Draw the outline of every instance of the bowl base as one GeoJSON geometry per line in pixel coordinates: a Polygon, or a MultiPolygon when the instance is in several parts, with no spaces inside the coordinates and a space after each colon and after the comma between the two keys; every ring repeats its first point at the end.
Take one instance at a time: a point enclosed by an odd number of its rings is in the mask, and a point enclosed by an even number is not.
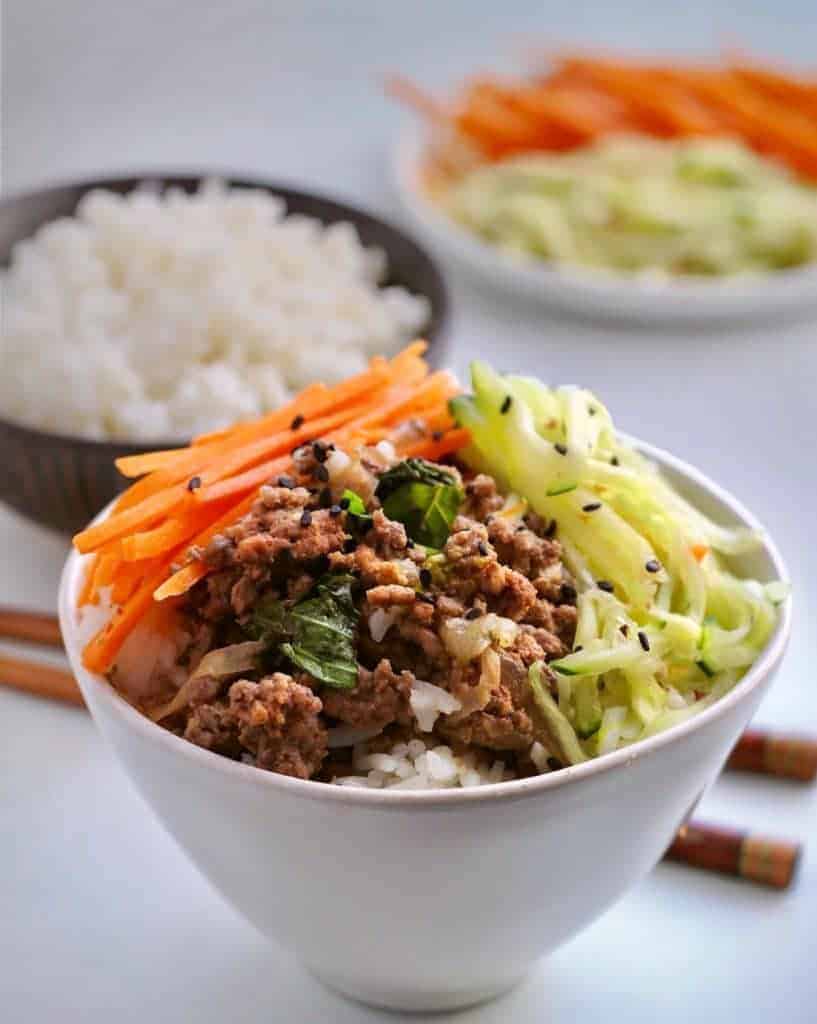
{"type": "Polygon", "coordinates": [[[353,1001],[377,1008],[415,1013],[430,1013],[463,1009],[490,1001],[503,995],[518,985],[527,976],[527,971],[494,985],[460,989],[411,987],[381,983],[376,979],[359,984],[352,980],[322,970],[308,967],[310,974],[326,988],[353,1001]]]}

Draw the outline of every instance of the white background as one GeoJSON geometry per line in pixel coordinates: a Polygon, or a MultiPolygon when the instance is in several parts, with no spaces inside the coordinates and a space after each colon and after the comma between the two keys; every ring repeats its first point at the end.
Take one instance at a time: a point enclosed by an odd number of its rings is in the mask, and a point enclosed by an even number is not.
{"type": "MultiPolygon", "coordinates": [[[[4,32],[4,189],[13,190],[78,174],[149,168],[233,169],[335,194],[397,219],[386,160],[400,117],[379,91],[377,74],[396,68],[434,85],[500,61],[526,45],[590,40],[624,47],[705,52],[725,37],[814,68],[817,13],[812,3],[574,3],[494,2],[233,3],[6,0],[4,32]]],[[[83,713],[0,691],[0,1021],[21,1022],[197,1021],[377,1021],[382,1015],[331,996],[304,975],[287,954],[264,941],[209,889],[137,797],[83,713]]],[[[660,333],[555,318],[453,276],[452,362],[461,372],[474,354],[560,382],[581,382],[600,391],[620,426],[694,462],[749,504],[773,531],[792,570],[797,609],[793,644],[777,686],[759,713],[761,724],[817,731],[817,684],[812,623],[817,615],[817,546],[814,540],[816,369],[814,322],[757,324],[749,329],[660,333]]],[[[542,964],[527,983],[504,1000],[459,1016],[463,1022],[594,1021],[806,1022],[815,1020],[814,942],[817,913],[817,790],[734,776],[720,781],[701,809],[703,817],[809,841],[797,887],[782,895],[665,864],[593,927],[542,964]]],[[[0,601],[52,610],[64,543],[0,511],[0,601]]],[[[558,865],[543,865],[541,889],[530,894],[547,914],[547,887],[560,884],[558,865]]],[[[486,890],[501,892],[501,879],[486,879],[486,890]]]]}

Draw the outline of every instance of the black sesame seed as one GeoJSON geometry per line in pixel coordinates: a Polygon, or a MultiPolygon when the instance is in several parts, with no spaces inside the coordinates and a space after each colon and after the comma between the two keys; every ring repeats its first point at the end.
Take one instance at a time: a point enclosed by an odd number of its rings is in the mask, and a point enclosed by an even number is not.
{"type": "Polygon", "coordinates": [[[555,535],[557,531],[557,524],[556,520],[551,520],[546,529],[544,534],[546,539],[552,539],[555,535]]]}
{"type": "Polygon", "coordinates": [[[560,586],[560,599],[565,602],[574,602],[577,597],[577,590],[571,583],[563,582],[560,586]]]}
{"type": "Polygon", "coordinates": [[[602,503],[597,501],[596,502],[592,502],[582,506],[582,511],[586,513],[594,512],[602,507],[602,503]]]}
{"type": "Polygon", "coordinates": [[[410,538],[408,539],[407,540],[406,545],[407,549],[411,549],[415,547],[414,541],[410,538]]]}
{"type": "Polygon", "coordinates": [[[588,413],[591,417],[592,416],[596,415],[597,411],[597,407],[591,405],[589,406],[588,407],[588,413]]]}
{"type": "Polygon", "coordinates": [[[202,483],[200,476],[194,476],[189,479],[187,485],[187,489],[191,492],[196,490],[201,487],[202,483]]]}
{"type": "Polygon", "coordinates": [[[609,593],[613,593],[615,588],[614,589],[614,584],[609,581],[605,580],[597,580],[596,583],[597,587],[602,590],[609,593]]]}
{"type": "Polygon", "coordinates": [[[551,771],[555,771],[559,770],[563,768],[563,763],[557,758],[553,756],[547,758],[547,766],[551,771]]]}
{"type": "Polygon", "coordinates": [[[525,524],[521,522],[516,528],[515,532],[519,533],[525,531],[527,528],[525,524]]]}
{"type": "Polygon", "coordinates": [[[434,604],[435,600],[433,596],[419,591],[416,595],[417,600],[429,604],[434,604]]]}
{"type": "Polygon", "coordinates": [[[610,464],[617,467],[620,464],[617,456],[613,456],[610,460],[610,464]]]}
{"type": "Polygon", "coordinates": [[[577,653],[582,651],[584,646],[580,644],[576,644],[573,649],[573,653],[577,653]]]}
{"type": "Polygon", "coordinates": [[[334,518],[338,517],[341,513],[341,507],[336,504],[330,507],[329,511],[330,517],[334,518]]]}
{"type": "Polygon", "coordinates": [[[321,442],[317,441],[313,443],[313,454],[316,460],[320,463],[325,462],[328,456],[326,448],[321,442]]]}
{"type": "Polygon", "coordinates": [[[480,555],[484,557],[488,555],[488,548],[484,542],[480,541],[478,544],[478,551],[480,555]]]}
{"type": "Polygon", "coordinates": [[[329,478],[329,472],[326,466],[321,463],[319,463],[315,468],[313,472],[313,477],[321,482],[328,482],[329,478]]]}
{"type": "Polygon", "coordinates": [[[327,487],[322,489],[319,495],[319,503],[322,508],[329,508],[332,504],[331,490],[327,487]]]}
{"type": "Polygon", "coordinates": [[[350,499],[344,496],[339,503],[339,507],[343,510],[348,510],[350,503],[350,499]]]}
{"type": "Polygon", "coordinates": [[[355,551],[357,544],[356,540],[352,536],[345,539],[342,550],[345,554],[349,554],[355,551]]]}
{"type": "Polygon", "coordinates": [[[623,624],[619,626],[619,630],[624,637],[628,637],[629,633],[629,628],[627,624],[623,624]]]}
{"type": "Polygon", "coordinates": [[[293,478],[285,475],[283,475],[278,477],[278,485],[283,488],[290,489],[294,488],[295,484],[293,478]]]}
{"type": "Polygon", "coordinates": [[[435,430],[432,434],[432,439],[434,442],[438,442],[442,440],[443,436],[443,432],[439,430],[435,430]]]}
{"type": "Polygon", "coordinates": [[[479,608],[473,607],[468,610],[464,616],[466,620],[471,621],[481,617],[482,613],[479,608]]]}
{"type": "Polygon", "coordinates": [[[297,430],[303,425],[304,421],[303,415],[297,414],[293,419],[290,425],[290,429],[293,431],[297,430]]]}
{"type": "Polygon", "coordinates": [[[432,582],[432,575],[429,569],[425,568],[421,569],[419,574],[420,582],[423,587],[429,587],[432,582]]]}
{"type": "Polygon", "coordinates": [[[645,564],[645,568],[647,572],[652,573],[656,573],[660,571],[661,567],[660,562],[656,559],[649,559],[645,564]]]}
{"type": "Polygon", "coordinates": [[[512,396],[507,394],[500,408],[501,414],[506,414],[509,410],[511,406],[512,402],[512,396]]]}
{"type": "Polygon", "coordinates": [[[568,452],[567,446],[560,442],[554,444],[555,451],[561,455],[565,456],[568,452]]]}
{"type": "Polygon", "coordinates": [[[307,527],[311,525],[312,521],[312,513],[307,509],[305,509],[302,514],[300,518],[300,525],[303,527],[307,527]]]}
{"type": "Polygon", "coordinates": [[[650,643],[646,633],[642,631],[638,631],[638,639],[641,646],[644,651],[647,652],[650,650],[650,643]]]}

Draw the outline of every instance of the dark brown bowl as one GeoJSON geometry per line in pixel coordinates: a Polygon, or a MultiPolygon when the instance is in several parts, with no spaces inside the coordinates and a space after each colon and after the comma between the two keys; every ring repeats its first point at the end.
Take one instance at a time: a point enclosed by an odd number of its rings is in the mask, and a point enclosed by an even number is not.
{"type": "MultiPolygon", "coordinates": [[[[52,529],[70,534],[79,530],[127,484],[114,467],[114,459],[146,448],[176,447],[179,441],[130,443],[115,441],[96,441],[41,431],[0,418],[0,446],[4,470],[0,477],[0,499],[26,517],[52,529]]],[[[357,208],[316,195],[261,181],[243,179],[228,174],[219,176],[232,185],[265,189],[285,199],[288,212],[311,216],[325,223],[347,221],[354,224],[364,245],[381,247],[387,254],[389,274],[386,284],[399,285],[430,300],[431,316],[425,335],[429,342],[428,360],[435,366],[443,362],[443,330],[448,314],[447,290],[440,272],[428,254],[409,237],[387,223],[357,208]]],[[[98,187],[124,194],[143,184],[195,191],[205,174],[163,175],[148,173],[143,175],[102,179],[38,190],[0,200],[0,265],[8,265],[13,245],[33,234],[42,225],[59,217],[72,215],[84,194],[98,187]]]]}

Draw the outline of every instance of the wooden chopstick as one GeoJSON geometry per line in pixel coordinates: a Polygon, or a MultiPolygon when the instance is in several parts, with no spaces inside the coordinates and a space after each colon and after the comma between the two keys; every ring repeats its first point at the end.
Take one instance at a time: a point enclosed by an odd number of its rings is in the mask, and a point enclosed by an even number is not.
{"type": "Polygon", "coordinates": [[[817,778],[817,740],[805,736],[778,734],[749,728],[741,737],[729,757],[726,766],[730,770],[756,773],[809,782],[817,778]]]}
{"type": "Polygon", "coordinates": [[[54,616],[43,613],[0,607],[0,637],[8,639],[54,647],[61,648],[63,644],[61,632],[58,621],[54,616]]]}
{"type": "Polygon", "coordinates": [[[43,664],[0,654],[0,682],[16,689],[38,696],[52,699],[84,707],[84,701],[74,678],[69,671],[43,664]]]}
{"type": "Polygon", "coordinates": [[[740,878],[773,888],[782,889],[788,888],[795,876],[802,850],[801,845],[784,840],[761,836],[720,826],[691,822],[681,827],[663,859],[685,864],[700,869],[740,878]]]}

